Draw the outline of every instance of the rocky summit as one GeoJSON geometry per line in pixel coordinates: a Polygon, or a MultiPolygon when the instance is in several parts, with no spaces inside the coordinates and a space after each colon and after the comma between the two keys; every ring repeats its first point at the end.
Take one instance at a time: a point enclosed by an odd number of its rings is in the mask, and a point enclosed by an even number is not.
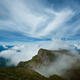
{"type": "MultiPolygon", "coordinates": [[[[75,62],[76,63],[72,64],[72,67],[69,68],[65,71],[65,70],[64,70],[60,72],[64,72],[64,71],[66,72],[61,76],[57,74],[56,73],[51,75],[48,77],[47,77],[42,74],[40,73],[42,72],[36,71],[37,68],[37,70],[41,68],[42,67],[44,67],[46,69],[46,73],[49,69],[49,67],[46,67],[52,65],[52,63],[53,63],[60,64],[57,62],[60,57],[64,55],[65,58],[69,57],[71,58],[76,56],[74,55],[73,55],[71,51],[62,49],[58,50],[51,50],[41,49],[37,52],[39,53],[33,57],[32,58],[31,60],[23,62],[21,62],[16,66],[18,67],[13,68],[9,67],[11,68],[0,68],[0,80],[80,80],[80,66],[79,62],[80,64],[80,59],[78,59],[75,61],[75,58],[71,59],[73,60],[72,62],[75,62]],[[65,57],[66,56],[68,57],[65,57]]],[[[60,63],[61,66],[64,66],[63,68],[65,67],[63,62],[62,60],[62,63],[60,63]]],[[[55,65],[53,65],[52,68],[54,68],[55,65]]],[[[58,67],[59,69],[59,66],[55,66],[58,67]]],[[[61,59],[64,60],[66,59],[61,59]]],[[[67,58],[66,60],[68,60],[67,58]]],[[[51,70],[53,71],[53,69],[51,70]]]]}
{"type": "MultiPolygon", "coordinates": [[[[59,56],[63,56],[63,57],[61,57],[62,58],[65,57],[65,59],[62,59],[62,60],[65,60],[61,62],[60,65],[62,65],[63,68],[61,72],[64,72],[64,74],[61,76],[62,77],[62,80],[64,78],[65,80],[80,80],[79,74],[80,75],[80,59],[79,58],[78,59],[76,59],[76,56],[75,56],[76,52],[73,51],[67,50],[66,49],[60,49],[60,50],[46,50],[46,49],[41,49],[38,51],[38,54],[32,58],[31,60],[28,61],[25,61],[25,62],[21,62],[18,64],[18,67],[24,67],[24,68],[28,68],[36,71],[42,74],[42,72],[45,72],[46,73],[49,70],[49,68],[52,68],[53,67],[54,68],[55,65],[53,65],[52,67],[49,67],[51,65],[57,62],[60,57],[59,56]],[[67,64],[68,66],[71,68],[65,69],[65,65],[64,64],[67,64]],[[73,65],[70,67],[70,65],[68,65],[69,64],[73,65]],[[72,58],[72,60],[70,58],[72,58]],[[69,60],[71,60],[70,62],[69,60]],[[69,59],[68,58],[69,57],[69,59]],[[67,58],[67,59],[66,58],[67,58]],[[73,60],[74,60],[74,61],[73,60]],[[69,61],[69,62],[68,61],[69,61]],[[71,63],[72,63],[72,64],[71,63]],[[47,67],[48,66],[48,67],[47,67]]],[[[56,67],[60,67],[58,66],[59,63],[58,62],[56,67]]],[[[55,74],[57,74],[56,73],[52,75],[54,77],[55,74]]],[[[50,80],[53,79],[51,78],[50,80]]],[[[53,69],[52,70],[53,71],[53,69]]],[[[54,72],[53,72],[54,73],[54,72]]],[[[44,75],[44,74],[43,74],[44,75]]],[[[55,79],[54,80],[55,80],[55,79]]]]}

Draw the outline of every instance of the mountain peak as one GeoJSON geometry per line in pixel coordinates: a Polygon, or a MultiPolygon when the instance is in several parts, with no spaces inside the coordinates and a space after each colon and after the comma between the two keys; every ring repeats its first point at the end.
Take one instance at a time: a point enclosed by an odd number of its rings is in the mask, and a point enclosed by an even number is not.
{"type": "Polygon", "coordinates": [[[39,67],[42,65],[46,66],[50,64],[50,63],[56,59],[56,55],[50,50],[43,49],[41,48],[38,52],[38,54],[32,57],[32,59],[28,61],[24,62],[21,62],[17,65],[21,67],[21,66],[24,67],[28,67],[32,68],[39,67]]]}

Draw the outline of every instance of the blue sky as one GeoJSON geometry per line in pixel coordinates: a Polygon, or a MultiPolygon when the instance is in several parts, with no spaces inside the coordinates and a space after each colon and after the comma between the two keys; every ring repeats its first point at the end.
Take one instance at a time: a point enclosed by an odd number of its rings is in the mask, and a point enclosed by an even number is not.
{"type": "Polygon", "coordinates": [[[0,41],[3,42],[9,42],[18,41],[23,42],[45,41],[50,41],[54,39],[61,39],[65,38],[68,39],[79,40],[80,38],[80,0],[43,0],[45,1],[41,0],[1,0],[0,3],[0,41]]]}
{"type": "Polygon", "coordinates": [[[15,64],[15,65],[19,63],[21,61],[25,61],[30,60],[33,56],[37,54],[38,50],[41,48],[53,50],[62,49],[72,49],[76,47],[79,49],[80,49],[80,0],[0,0],[0,45],[1,45],[5,48],[7,48],[6,44],[9,45],[13,46],[11,49],[0,52],[0,57],[2,57],[6,59],[10,59],[12,61],[9,63],[7,63],[8,65],[15,64]],[[19,50],[22,52],[17,52],[17,50],[19,50]],[[75,41],[72,41],[73,40],[75,41]]]}

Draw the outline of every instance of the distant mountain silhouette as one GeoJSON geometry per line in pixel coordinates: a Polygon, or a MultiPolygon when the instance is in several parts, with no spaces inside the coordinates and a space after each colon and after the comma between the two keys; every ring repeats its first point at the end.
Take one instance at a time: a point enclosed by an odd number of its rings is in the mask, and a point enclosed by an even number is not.
{"type": "Polygon", "coordinates": [[[11,49],[11,48],[15,46],[5,45],[0,45],[0,52],[11,49]]]}

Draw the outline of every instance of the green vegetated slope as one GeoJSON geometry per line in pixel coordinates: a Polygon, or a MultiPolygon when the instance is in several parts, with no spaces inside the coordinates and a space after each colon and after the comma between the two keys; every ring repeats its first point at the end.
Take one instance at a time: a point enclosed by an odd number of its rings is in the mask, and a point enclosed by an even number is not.
{"type": "MultiPolygon", "coordinates": [[[[62,54],[63,55],[64,54],[72,56],[70,55],[68,50],[57,50],[53,51],[44,49],[40,49],[38,52],[38,54],[31,59],[31,60],[23,62],[20,62],[16,68],[0,68],[0,80],[80,80],[80,67],[79,66],[75,68],[74,65],[69,71],[68,69],[64,75],[65,77],[64,78],[66,79],[64,79],[61,77],[57,75],[53,75],[48,78],[45,77],[35,71],[34,72],[34,68],[38,68],[37,67],[39,68],[41,65],[46,66],[51,64],[49,63],[56,61],[56,60],[58,57],[59,56],[55,54],[62,54]]],[[[79,62],[76,64],[79,64],[80,60],[79,62]]]]}
{"type": "Polygon", "coordinates": [[[58,76],[55,76],[55,75],[49,78],[47,78],[32,70],[25,68],[0,68],[0,80],[64,80],[64,79],[58,76]]]}
{"type": "Polygon", "coordinates": [[[25,62],[20,62],[18,65],[18,67],[26,67],[31,68],[31,69],[36,67],[36,68],[41,66],[42,65],[46,66],[50,64],[51,62],[56,61],[54,60],[58,57],[53,53],[54,52],[49,50],[43,49],[41,49],[37,52],[39,53],[30,60],[25,62]]]}
{"type": "Polygon", "coordinates": [[[54,62],[56,62],[57,58],[58,60],[59,55],[65,55],[63,54],[68,55],[72,56],[68,53],[71,53],[69,51],[64,49],[60,50],[56,50],[52,51],[52,50],[41,49],[39,50],[37,55],[33,56],[31,60],[23,62],[20,62],[18,65],[18,67],[26,67],[30,69],[40,68],[42,66],[46,67],[47,66],[48,66],[54,62]]]}
{"type": "MultiPolygon", "coordinates": [[[[32,58],[31,60],[25,62],[21,62],[18,64],[18,67],[25,67],[25,68],[27,67],[27,68],[29,68],[29,69],[39,68],[41,65],[45,67],[51,64],[51,62],[53,62],[56,61],[57,58],[57,59],[59,54],[61,54],[61,55],[74,56],[72,55],[72,52],[69,51],[70,50],[60,49],[60,50],[53,50],[52,52],[51,50],[41,49],[38,51],[38,54],[32,58]],[[55,55],[58,54],[58,55],[55,55]]],[[[66,80],[80,80],[80,58],[78,62],[74,64],[69,70],[66,70],[65,74],[63,76],[66,80]],[[75,66],[77,66],[75,67],[75,66]]],[[[54,77],[54,75],[50,78],[50,80],[55,78],[58,79],[56,77],[54,77]],[[54,78],[53,78],[54,77],[54,78]]],[[[63,64],[62,62],[61,64],[63,64]]],[[[75,53],[76,54],[76,53],[75,53]]],[[[75,60],[74,60],[75,61],[75,60]]],[[[54,67],[54,66],[53,66],[54,67]]],[[[64,72],[64,71],[63,71],[64,72]]],[[[56,75],[57,76],[57,75],[56,75]]],[[[59,77],[58,78],[59,78],[59,77]]]]}
{"type": "Polygon", "coordinates": [[[57,75],[53,75],[49,77],[49,80],[65,80],[63,78],[57,75]]]}
{"type": "Polygon", "coordinates": [[[0,68],[0,80],[47,80],[47,78],[46,78],[34,71],[26,68],[0,68]]]}
{"type": "Polygon", "coordinates": [[[42,49],[41,49],[38,51],[38,55],[34,56],[31,60],[24,62],[20,62],[16,68],[0,68],[0,80],[63,80],[61,77],[57,76],[55,78],[55,76],[48,78],[45,77],[38,73],[31,69],[34,67],[38,67],[36,66],[40,64],[47,65],[47,61],[49,63],[50,62],[56,59],[55,58],[56,56],[51,52],[53,51],[42,49]]]}

